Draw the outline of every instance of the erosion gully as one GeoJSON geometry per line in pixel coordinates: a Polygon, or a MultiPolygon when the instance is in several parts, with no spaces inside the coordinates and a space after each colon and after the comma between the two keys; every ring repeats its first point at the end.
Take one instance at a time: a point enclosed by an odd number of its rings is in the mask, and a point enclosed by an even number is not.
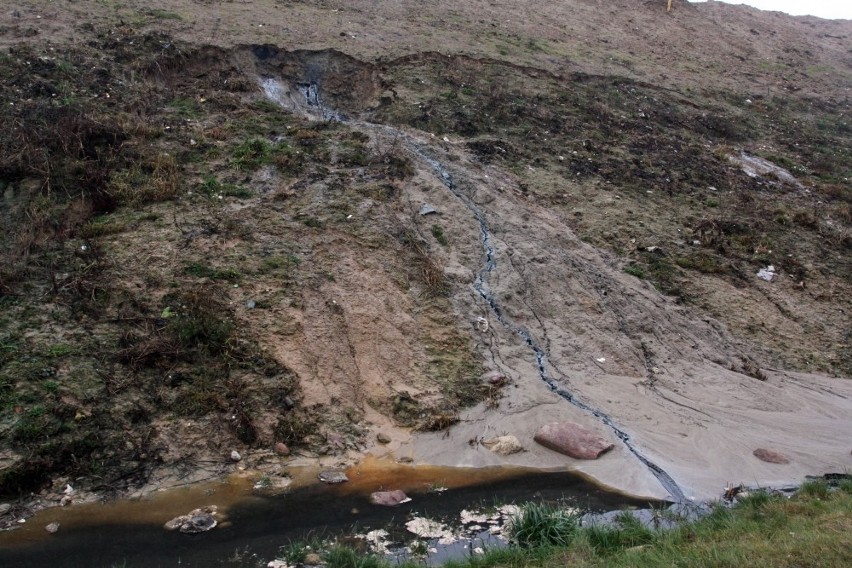
{"type": "Polygon", "coordinates": [[[559,384],[549,371],[550,366],[565,376],[548,358],[546,351],[527,329],[515,324],[508,319],[488,284],[488,275],[498,269],[491,231],[485,212],[466,194],[445,165],[431,155],[426,147],[401,130],[395,127],[347,119],[335,110],[327,108],[322,99],[319,86],[316,81],[298,86],[308,107],[318,113],[323,119],[343,121],[369,129],[380,128],[405,143],[406,150],[418,160],[429,165],[443,184],[470,212],[478,224],[480,237],[486,260],[476,279],[474,289],[502,325],[520,337],[534,354],[540,379],[555,393],[574,406],[593,416],[613,432],[624,445],[652,474],[677,503],[684,503],[687,499],[676,481],[660,466],[644,455],[624,429],[617,424],[613,418],[603,411],[582,400],[559,384]]]}
{"type": "MultiPolygon", "coordinates": [[[[508,468],[472,471],[456,468],[407,468],[378,475],[366,474],[359,483],[336,486],[308,485],[279,496],[258,496],[249,483],[233,481],[196,487],[184,494],[172,489],[160,499],[76,506],[66,510],[46,510],[30,519],[27,528],[0,535],[0,563],[4,568],[54,566],[61,557],[63,567],[116,566],[158,566],[259,565],[278,556],[280,548],[291,541],[328,536],[339,537],[376,529],[388,529],[390,542],[402,546],[413,538],[400,527],[407,517],[418,514],[452,523],[462,509],[489,507],[501,503],[531,501],[567,502],[586,511],[605,512],[629,506],[646,507],[652,503],[601,490],[577,476],[508,468]],[[165,531],[162,527],[164,510],[176,514],[216,502],[225,503],[226,522],[209,533],[189,536],[165,531]],[[401,487],[414,499],[395,509],[369,505],[368,492],[389,487],[401,487]],[[58,535],[48,535],[42,527],[55,519],[64,521],[58,535]],[[436,486],[446,482],[449,488],[435,493],[436,486]]],[[[473,287],[503,327],[520,337],[535,357],[539,378],[562,399],[594,417],[614,433],[624,446],[651,472],[678,505],[687,501],[678,484],[665,470],[643,454],[625,430],[611,417],[561,386],[549,369],[564,376],[529,330],[510,321],[489,286],[489,275],[499,268],[486,210],[476,205],[450,171],[426,144],[391,126],[350,119],[324,104],[318,82],[298,85],[307,113],[323,120],[342,121],[367,130],[379,130],[402,141],[408,153],[430,168],[447,189],[471,214],[478,225],[485,260],[473,287]]],[[[472,553],[474,540],[489,546],[500,546],[500,542],[483,533],[441,548],[423,559],[428,566],[472,553]]],[[[267,78],[262,84],[267,96],[281,104],[281,84],[267,78]]],[[[357,468],[351,473],[358,480],[357,468]]]]}

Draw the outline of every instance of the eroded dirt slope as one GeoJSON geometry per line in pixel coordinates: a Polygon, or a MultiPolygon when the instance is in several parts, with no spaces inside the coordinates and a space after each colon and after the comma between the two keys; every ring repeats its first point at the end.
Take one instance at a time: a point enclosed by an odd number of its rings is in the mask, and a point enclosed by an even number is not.
{"type": "Polygon", "coordinates": [[[526,464],[583,471],[605,484],[642,495],[709,497],[728,481],[780,483],[850,466],[843,435],[850,430],[850,165],[848,23],[791,18],[728,6],[681,4],[669,17],[654,3],[568,2],[531,11],[515,3],[467,3],[462,7],[379,4],[164,2],[148,7],[77,2],[63,9],[23,1],[4,21],[2,146],[3,240],[0,406],[2,488],[11,493],[67,483],[103,491],[190,481],[232,470],[231,449],[243,453],[241,465],[280,475],[293,463],[344,464],[370,454],[447,465],[526,464]],[[531,434],[543,422],[568,419],[582,423],[617,442],[614,450],[596,462],[574,461],[534,445],[531,434]],[[527,452],[499,458],[479,443],[504,432],[521,438],[527,452]],[[771,447],[792,459],[788,465],[765,464],[751,454],[758,447],[771,447]],[[742,165],[764,162],[776,173],[745,171],[742,165]],[[756,277],[769,264],[777,274],[771,283],[756,277]],[[275,443],[286,443],[294,456],[273,453],[275,443]]]}

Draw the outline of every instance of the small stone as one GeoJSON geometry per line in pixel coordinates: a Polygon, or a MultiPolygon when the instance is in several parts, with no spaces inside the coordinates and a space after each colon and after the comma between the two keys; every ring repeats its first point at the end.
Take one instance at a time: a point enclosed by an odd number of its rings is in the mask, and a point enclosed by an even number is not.
{"type": "Polygon", "coordinates": [[[370,496],[370,502],[375,505],[386,506],[397,506],[412,500],[401,490],[393,490],[391,491],[385,491],[373,492],[370,496]]]}
{"type": "Polygon", "coordinates": [[[7,503],[3,503],[1,504],[0,505],[0,515],[6,514],[7,512],[11,510],[12,506],[11,504],[7,503]]]}
{"type": "Polygon", "coordinates": [[[54,534],[58,531],[60,527],[60,523],[58,522],[52,522],[45,527],[45,530],[49,533],[54,534]]]}
{"type": "Polygon", "coordinates": [[[502,373],[498,371],[493,371],[485,373],[481,376],[481,380],[492,386],[501,386],[505,385],[508,381],[507,377],[502,373]]]}
{"type": "Polygon", "coordinates": [[[217,521],[213,517],[217,510],[217,506],[209,506],[196,509],[187,514],[176,517],[164,524],[165,530],[180,530],[181,533],[192,534],[209,531],[217,525],[217,521]]]}
{"type": "Polygon", "coordinates": [[[286,561],[280,560],[272,560],[267,564],[267,568],[290,568],[290,566],[286,561]]]}
{"type": "Polygon", "coordinates": [[[422,216],[424,216],[437,213],[437,211],[433,206],[424,203],[420,208],[418,213],[422,216]]]}
{"type": "Polygon", "coordinates": [[[249,309],[254,309],[256,306],[256,302],[253,300],[247,300],[246,303],[246,307],[249,309]]]}
{"type": "Polygon", "coordinates": [[[281,442],[279,442],[274,445],[274,450],[277,455],[284,456],[289,456],[291,452],[288,446],[281,442]]]}
{"type": "Polygon", "coordinates": [[[379,443],[384,445],[389,443],[392,441],[390,437],[386,434],[382,432],[381,432],[377,434],[376,438],[378,442],[379,443]]]}
{"type": "Polygon", "coordinates": [[[503,456],[506,456],[523,451],[523,447],[517,437],[510,435],[506,435],[483,441],[482,444],[495,454],[503,456]]]}
{"type": "Polygon", "coordinates": [[[790,460],[788,457],[781,453],[774,450],[762,448],[759,448],[753,451],[753,455],[762,461],[775,464],[789,464],[790,460]]]}
{"type": "Polygon", "coordinates": [[[330,484],[336,484],[346,482],[348,481],[348,478],[344,472],[336,471],[324,471],[319,474],[319,481],[330,484]]]}
{"type": "Polygon", "coordinates": [[[321,564],[322,560],[319,554],[315,553],[309,553],[304,556],[303,564],[310,566],[316,566],[321,564]]]}
{"type": "Polygon", "coordinates": [[[238,451],[234,450],[230,453],[230,460],[234,462],[238,462],[242,459],[241,455],[238,451]]]}

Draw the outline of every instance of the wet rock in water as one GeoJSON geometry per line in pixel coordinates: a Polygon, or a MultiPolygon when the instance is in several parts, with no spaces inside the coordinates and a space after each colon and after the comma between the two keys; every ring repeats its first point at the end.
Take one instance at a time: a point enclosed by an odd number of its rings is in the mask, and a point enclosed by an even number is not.
{"type": "Polygon", "coordinates": [[[279,442],[274,445],[274,450],[277,455],[284,456],[289,456],[291,452],[288,446],[281,442],[279,442]]]}
{"type": "Polygon", "coordinates": [[[762,461],[775,464],[790,464],[790,459],[782,453],[770,449],[760,448],[753,451],[753,455],[762,461]]]}
{"type": "Polygon", "coordinates": [[[506,456],[523,451],[523,447],[518,439],[512,435],[506,435],[482,441],[482,444],[491,451],[497,455],[506,456]]]}
{"type": "Polygon", "coordinates": [[[402,490],[393,490],[391,491],[385,491],[373,492],[370,496],[370,502],[375,505],[388,506],[396,506],[403,503],[410,502],[411,500],[402,490]]]}
{"type": "Polygon", "coordinates": [[[47,525],[46,524],[45,530],[49,533],[54,534],[58,531],[60,527],[60,523],[58,522],[53,522],[47,525]]]}
{"type": "Polygon", "coordinates": [[[378,433],[376,438],[379,444],[387,444],[391,442],[392,440],[387,434],[379,432],[381,433],[378,433]]]}
{"type": "Polygon", "coordinates": [[[209,531],[217,525],[217,521],[213,518],[217,511],[217,506],[208,506],[196,509],[187,514],[176,517],[164,524],[165,530],[178,530],[183,533],[188,534],[194,534],[209,531]]]}
{"type": "Polygon", "coordinates": [[[316,566],[322,563],[322,559],[319,554],[315,553],[309,553],[304,556],[303,564],[309,566],[316,566]]]}
{"type": "Polygon", "coordinates": [[[336,471],[324,471],[319,474],[319,480],[325,483],[332,484],[347,482],[348,478],[344,472],[336,471]]]}
{"type": "Polygon", "coordinates": [[[596,433],[574,422],[557,422],[547,424],[539,428],[534,437],[536,442],[547,448],[577,459],[596,459],[614,447],[614,444],[603,438],[596,433]]]}
{"type": "Polygon", "coordinates": [[[235,450],[233,450],[230,454],[230,460],[234,462],[240,462],[242,458],[239,452],[235,450]]]}

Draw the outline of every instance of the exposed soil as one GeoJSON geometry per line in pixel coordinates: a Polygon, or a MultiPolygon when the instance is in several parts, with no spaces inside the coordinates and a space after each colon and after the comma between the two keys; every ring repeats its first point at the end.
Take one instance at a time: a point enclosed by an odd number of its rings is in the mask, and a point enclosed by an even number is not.
{"type": "Polygon", "coordinates": [[[304,463],[349,464],[367,455],[449,466],[523,465],[579,471],[608,486],[642,496],[707,498],[718,494],[727,481],[783,483],[852,466],[845,434],[852,429],[850,322],[852,222],[850,99],[852,23],[790,17],[720,4],[679,5],[668,15],[663,2],[565,2],[543,7],[501,2],[420,3],[174,2],[19,3],[0,17],[3,107],[0,141],[3,234],[0,238],[0,493],[12,496],[39,490],[46,501],[59,501],[66,483],[99,494],[137,491],[216,477],[240,467],[278,473],[304,463]],[[571,460],[532,443],[534,429],[553,419],[579,422],[618,442],[613,451],[592,462],[571,460]],[[479,442],[503,433],[518,436],[527,451],[504,458],[488,452],[479,442]],[[768,464],[751,455],[762,446],[792,458],[788,465],[768,464]],[[771,264],[777,276],[766,282],[756,273],[771,264]],[[285,442],[294,455],[275,455],[274,443],[285,442]],[[438,212],[421,216],[424,203],[438,212]]]}

